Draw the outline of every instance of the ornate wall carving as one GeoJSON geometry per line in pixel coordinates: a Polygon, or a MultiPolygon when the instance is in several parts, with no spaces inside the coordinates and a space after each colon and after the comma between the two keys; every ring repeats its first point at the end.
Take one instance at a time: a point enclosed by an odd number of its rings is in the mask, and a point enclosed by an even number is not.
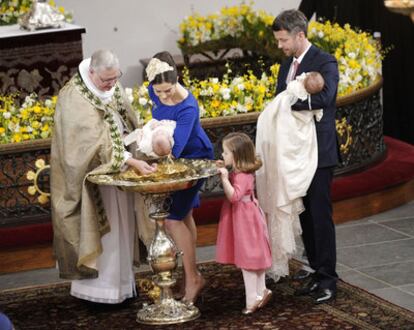
{"type": "Polygon", "coordinates": [[[20,92],[22,97],[33,92],[37,93],[40,97],[57,95],[60,89],[70,78],[77,70],[77,66],[83,58],[81,34],[85,31],[83,28],[75,27],[68,29],[56,29],[43,33],[36,33],[15,31],[15,33],[1,34],[5,26],[0,29],[0,93],[4,94],[20,92]]]}

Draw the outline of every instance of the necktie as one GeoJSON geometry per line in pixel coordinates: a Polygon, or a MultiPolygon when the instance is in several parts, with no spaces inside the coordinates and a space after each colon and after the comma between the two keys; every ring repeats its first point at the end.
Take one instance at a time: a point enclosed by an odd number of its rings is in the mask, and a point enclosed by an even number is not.
{"type": "Polygon", "coordinates": [[[293,63],[293,65],[291,73],[289,80],[289,82],[293,80],[294,80],[299,64],[300,63],[296,60],[294,60],[293,63]]]}

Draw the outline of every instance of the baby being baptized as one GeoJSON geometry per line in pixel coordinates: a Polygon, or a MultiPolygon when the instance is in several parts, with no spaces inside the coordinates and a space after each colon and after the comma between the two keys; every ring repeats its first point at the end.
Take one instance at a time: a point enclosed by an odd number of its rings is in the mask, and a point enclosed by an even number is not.
{"type": "Polygon", "coordinates": [[[176,125],[176,122],[171,120],[163,120],[159,121],[152,118],[148,123],[144,125],[142,129],[137,129],[125,138],[125,144],[128,145],[133,142],[137,142],[137,150],[150,157],[159,158],[170,154],[174,145],[174,141],[173,136],[176,125]]]}

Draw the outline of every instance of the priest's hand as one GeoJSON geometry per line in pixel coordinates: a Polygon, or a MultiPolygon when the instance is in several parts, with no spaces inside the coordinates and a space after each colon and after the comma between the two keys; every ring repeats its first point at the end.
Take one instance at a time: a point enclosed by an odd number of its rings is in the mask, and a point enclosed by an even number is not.
{"type": "Polygon", "coordinates": [[[157,169],[157,164],[153,164],[149,165],[147,162],[133,158],[130,158],[126,161],[127,165],[128,165],[132,167],[136,171],[143,175],[149,174],[155,172],[157,169]]]}

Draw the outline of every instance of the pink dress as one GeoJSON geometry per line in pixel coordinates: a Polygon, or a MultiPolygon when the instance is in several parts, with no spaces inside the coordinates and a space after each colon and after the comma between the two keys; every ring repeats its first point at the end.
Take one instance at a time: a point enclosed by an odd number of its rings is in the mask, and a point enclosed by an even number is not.
{"type": "Polygon", "coordinates": [[[231,173],[229,179],[235,191],[230,201],[226,199],[223,204],[221,211],[216,247],[216,259],[218,263],[233,264],[240,268],[251,270],[260,270],[269,268],[271,265],[271,253],[268,236],[267,226],[262,212],[254,195],[254,174],[241,173],[231,173]]]}

